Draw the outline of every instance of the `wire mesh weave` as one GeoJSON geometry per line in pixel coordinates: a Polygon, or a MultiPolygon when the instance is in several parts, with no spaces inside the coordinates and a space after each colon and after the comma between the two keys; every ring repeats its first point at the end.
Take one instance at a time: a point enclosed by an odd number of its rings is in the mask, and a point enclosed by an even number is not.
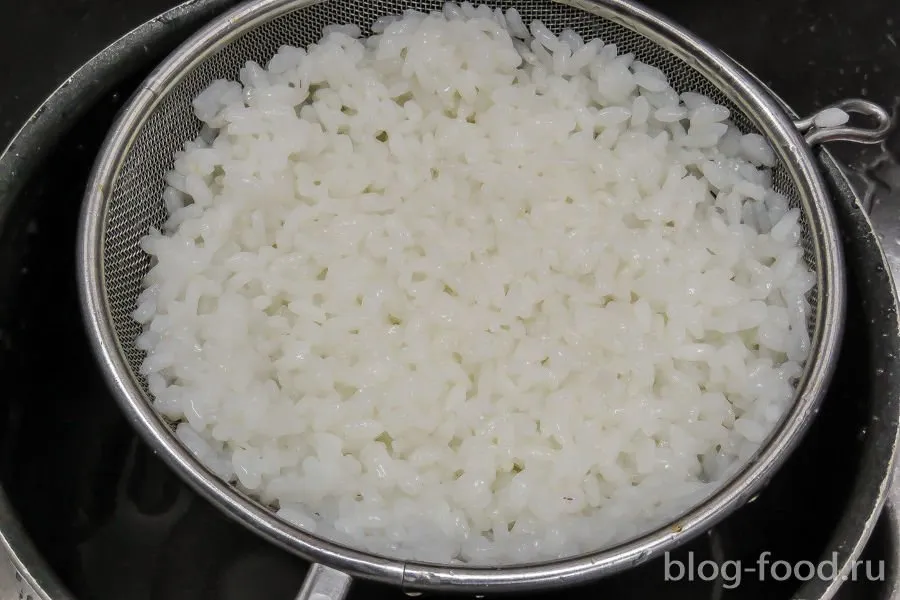
{"type": "MultiPolygon", "coordinates": [[[[282,45],[306,46],[319,40],[324,25],[354,23],[361,27],[365,36],[371,33],[370,27],[378,17],[411,9],[426,11],[442,9],[442,0],[324,0],[295,10],[263,23],[225,46],[200,63],[168,93],[139,131],[120,169],[105,212],[102,255],[103,275],[109,312],[121,349],[141,387],[148,393],[146,382],[138,373],[144,354],[134,344],[142,329],[131,317],[142,288],[142,279],[151,266],[150,258],[139,248],[139,241],[152,226],[160,229],[167,215],[163,199],[164,176],[173,166],[173,154],[199,133],[201,124],[193,115],[191,100],[214,80],[222,78],[236,79],[240,69],[250,59],[264,66],[282,45]]],[[[526,23],[539,18],[554,34],[568,28],[580,34],[586,41],[597,38],[617,45],[620,53],[633,52],[638,60],[662,69],[675,90],[701,93],[732,110],[732,121],[745,133],[759,131],[740,109],[740,99],[729,98],[704,76],[677,56],[648,38],[617,23],[571,5],[545,0],[489,2],[492,7],[517,8],[526,23]]],[[[811,293],[812,315],[816,315],[817,291],[822,283],[812,246],[814,237],[822,234],[809,228],[819,220],[807,215],[805,207],[801,219],[805,260],[819,275],[819,285],[811,293]]],[[[792,206],[800,206],[798,187],[780,161],[772,171],[774,188],[788,199],[792,206]]],[[[815,321],[811,316],[809,324],[811,340],[816,344],[815,321]]],[[[818,355],[815,346],[810,356],[818,355]]]]}

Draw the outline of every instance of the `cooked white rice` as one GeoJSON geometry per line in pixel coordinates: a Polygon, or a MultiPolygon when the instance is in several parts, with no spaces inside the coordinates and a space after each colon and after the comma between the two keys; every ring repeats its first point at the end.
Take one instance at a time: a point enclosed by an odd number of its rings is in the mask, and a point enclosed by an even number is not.
{"type": "Polygon", "coordinates": [[[586,42],[571,30],[555,35],[537,21],[526,26],[517,12],[448,4],[441,14],[381,18],[368,40],[353,26],[330,26],[321,42],[306,49],[283,47],[265,68],[248,62],[237,81],[216,81],[193,102],[205,130],[177,155],[164,198],[170,215],[163,232],[151,231],[141,245],[155,259],[134,317],[146,327],[138,346],[148,354],[142,368],[159,412],[180,423],[177,436],[217,473],[275,506],[282,517],[307,530],[390,556],[441,562],[506,563],[565,556],[622,541],[676,516],[754,453],[788,406],[809,347],[806,295],[815,283],[800,246],[799,212],[771,187],[772,150],[758,134],[742,135],[729,120],[729,110],[696,93],[676,94],[659,70],[596,40],[586,42]]]}
{"type": "Polygon", "coordinates": [[[814,119],[814,126],[821,128],[827,128],[838,127],[845,124],[849,121],[849,115],[841,109],[836,107],[830,107],[819,112],[814,119]]]}

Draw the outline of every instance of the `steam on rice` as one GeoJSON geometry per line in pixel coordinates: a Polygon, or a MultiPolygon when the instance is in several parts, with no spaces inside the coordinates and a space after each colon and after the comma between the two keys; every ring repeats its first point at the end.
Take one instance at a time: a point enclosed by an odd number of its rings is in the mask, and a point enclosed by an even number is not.
{"type": "Polygon", "coordinates": [[[394,557],[496,564],[565,556],[619,542],[668,521],[711,490],[756,451],[788,407],[809,348],[807,294],[815,284],[800,245],[799,211],[771,186],[775,154],[762,137],[737,130],[728,109],[695,92],[676,93],[660,70],[569,30],[555,33],[515,12],[447,3],[442,13],[382,17],[365,40],[356,26],[329,26],[320,42],[305,49],[282,47],[266,66],[248,62],[237,81],[215,81],[193,101],[203,131],[177,154],[164,196],[169,216],[162,231],[149,231],[141,246],[155,260],[133,317],[146,327],[138,345],[147,354],[142,368],[158,411],[179,423],[176,435],[214,472],[276,507],[280,516],[311,532],[394,557]]]}

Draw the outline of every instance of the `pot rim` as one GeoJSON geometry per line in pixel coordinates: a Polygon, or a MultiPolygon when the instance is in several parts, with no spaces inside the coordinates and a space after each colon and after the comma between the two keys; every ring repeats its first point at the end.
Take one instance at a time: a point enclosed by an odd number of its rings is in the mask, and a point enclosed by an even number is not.
{"type": "MultiPolygon", "coordinates": [[[[14,136],[0,158],[0,227],[4,224],[9,209],[25,181],[29,179],[58,139],[68,131],[68,126],[84,114],[98,98],[124,77],[137,71],[148,62],[145,46],[149,48],[164,43],[169,36],[185,38],[191,34],[185,31],[201,25],[210,17],[222,12],[235,2],[231,0],[189,0],[135,28],[93,56],[51,93],[14,136]],[[138,65],[133,68],[124,68],[122,64],[138,65]]],[[[76,600],[43,558],[18,519],[7,496],[0,486],[0,541],[21,578],[43,600],[76,600]]],[[[853,545],[843,562],[847,564],[859,558],[878,519],[887,496],[892,475],[890,467],[880,482],[876,496],[864,498],[869,507],[860,512],[854,508],[863,497],[855,495],[835,529],[834,541],[843,530],[859,529],[853,545]]],[[[830,153],[822,149],[820,156],[827,175],[858,203],[858,198],[830,153]]],[[[817,598],[829,599],[836,593],[839,583],[831,582],[817,598]]],[[[893,465],[900,429],[895,426],[895,434],[890,442],[893,451],[887,464],[893,465]]],[[[873,236],[882,261],[887,264],[880,242],[873,236]]],[[[816,582],[811,582],[801,589],[802,597],[814,597],[803,593],[816,582]]],[[[864,215],[868,228],[873,229],[868,215],[864,215]]],[[[865,447],[873,453],[871,442],[865,447]]],[[[894,294],[893,303],[896,308],[897,300],[894,294]]]]}

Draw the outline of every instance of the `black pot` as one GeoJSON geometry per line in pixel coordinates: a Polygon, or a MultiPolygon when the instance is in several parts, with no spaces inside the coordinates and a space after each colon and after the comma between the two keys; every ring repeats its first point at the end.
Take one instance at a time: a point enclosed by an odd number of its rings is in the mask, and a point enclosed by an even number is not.
{"type": "MultiPolygon", "coordinates": [[[[288,600],[299,589],[307,565],[234,524],[193,493],[139,442],[103,383],[83,332],[75,287],[74,251],[77,219],[86,177],[115,113],[153,65],[206,20],[233,4],[234,0],[192,1],[138,28],[86,64],[46,101],[0,158],[0,330],[0,376],[5,385],[0,401],[0,535],[19,574],[23,598],[62,600],[198,600],[223,599],[288,600]]],[[[896,526],[889,518],[872,537],[886,496],[898,439],[900,338],[894,289],[879,242],[857,196],[831,155],[823,150],[818,156],[834,197],[849,273],[849,304],[847,330],[832,388],[802,445],[759,497],[709,533],[668,557],[561,595],[573,598],[719,598],[726,599],[833,598],[839,589],[843,598],[886,598],[897,566],[889,560],[879,577],[878,560],[887,560],[896,543],[896,526]],[[783,570],[771,572],[776,560],[788,563],[834,561],[838,577],[804,581],[805,571],[779,582],[783,570]],[[871,537],[865,558],[874,562],[856,569],[855,581],[840,585],[840,568],[859,558],[871,537]],[[723,567],[726,561],[742,561],[741,585],[723,567]],[[705,559],[716,563],[717,578],[711,566],[698,570],[705,559]],[[762,559],[770,571],[755,573],[762,559]]],[[[404,597],[400,590],[359,582],[349,597],[404,597]]]]}

